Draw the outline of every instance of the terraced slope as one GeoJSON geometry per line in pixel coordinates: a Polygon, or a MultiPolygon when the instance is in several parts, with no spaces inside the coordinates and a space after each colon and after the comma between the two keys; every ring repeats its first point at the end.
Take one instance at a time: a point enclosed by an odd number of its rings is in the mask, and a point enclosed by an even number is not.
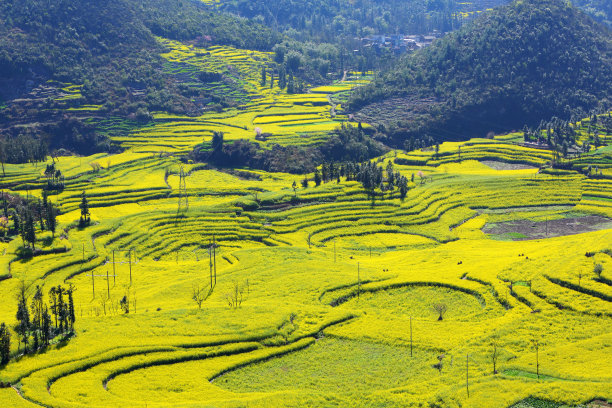
{"type": "MultiPolygon", "coordinates": [[[[18,257],[19,239],[2,244],[0,295],[10,300],[20,281],[46,287],[71,284],[75,286],[76,336],[68,342],[55,344],[46,352],[16,360],[0,371],[0,381],[15,385],[18,390],[1,390],[0,402],[17,406],[82,407],[183,406],[366,406],[429,405],[481,407],[506,407],[532,396],[571,404],[609,396],[611,292],[609,283],[612,260],[605,251],[612,242],[610,229],[547,238],[525,239],[512,234],[486,236],[482,227],[514,221],[574,223],[590,213],[610,217],[608,178],[589,178],[579,173],[538,170],[550,157],[549,152],[517,146],[512,135],[495,139],[443,144],[435,151],[392,152],[377,160],[385,165],[390,162],[411,180],[406,198],[402,200],[397,190],[370,194],[357,183],[344,180],[293,190],[294,175],[243,170],[243,178],[194,165],[184,165],[189,208],[179,207],[179,164],[177,156],[132,151],[110,156],[60,157],[55,164],[65,176],[65,190],[50,199],[61,207],[60,232],[51,245],[47,232],[39,232],[40,249],[60,248],[57,253],[41,253],[26,261],[18,257]],[[76,228],[81,191],[87,191],[94,226],[76,228]],[[191,298],[193,285],[214,288],[200,311],[191,298]],[[470,398],[464,388],[466,353],[470,356],[470,398]],[[539,339],[540,380],[536,376],[534,340],[539,339]],[[432,305],[443,302],[448,310],[440,322],[432,305]],[[497,374],[492,374],[492,342],[498,346],[497,374]],[[130,314],[122,314],[118,301],[125,296],[130,302],[130,314]],[[209,264],[209,244],[216,241],[216,262],[209,264]],[[603,265],[601,276],[593,273],[593,264],[603,265]],[[240,293],[241,305],[232,307],[235,293],[240,293]]],[[[35,197],[46,180],[39,165],[7,165],[1,188],[35,197]]],[[[14,305],[7,301],[0,309],[0,321],[14,322],[14,305]]],[[[582,158],[609,162],[608,152],[582,158]]]]}

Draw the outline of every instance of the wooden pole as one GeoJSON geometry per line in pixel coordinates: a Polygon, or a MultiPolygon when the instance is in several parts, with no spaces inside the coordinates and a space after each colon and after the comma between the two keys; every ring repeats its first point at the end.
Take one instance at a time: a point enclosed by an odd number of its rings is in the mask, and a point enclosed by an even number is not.
{"type": "Polygon", "coordinates": [[[216,242],[214,234],[213,236],[213,254],[214,272],[214,283],[216,287],[217,276],[216,259],[216,242]]]}
{"type": "Polygon", "coordinates": [[[132,284],[132,272],[131,255],[131,250],[132,252],[131,248],[128,253],[129,259],[129,265],[130,283],[130,287],[132,284]]]}
{"type": "Polygon", "coordinates": [[[413,343],[412,326],[412,319],[410,315],[410,352],[411,358],[413,355],[413,343]]]}
{"type": "Polygon", "coordinates": [[[336,242],[334,238],[334,263],[336,263],[336,242]]]}
{"type": "Polygon", "coordinates": [[[93,299],[95,299],[95,281],[94,274],[93,270],[91,271],[92,277],[92,287],[93,299]]]}
{"type": "Polygon", "coordinates": [[[466,354],[466,386],[467,396],[469,399],[469,354],[466,354]]]}
{"type": "Polygon", "coordinates": [[[116,275],[115,262],[115,250],[113,250],[113,275],[116,275]]]}
{"type": "Polygon", "coordinates": [[[110,299],[110,293],[109,276],[109,272],[107,268],[107,298],[110,299]]]}
{"type": "Polygon", "coordinates": [[[540,378],[539,373],[539,346],[538,341],[535,342],[536,352],[536,372],[538,380],[540,378]]]}
{"type": "Polygon", "coordinates": [[[210,283],[211,289],[213,286],[213,273],[212,254],[212,246],[209,240],[209,246],[208,250],[209,256],[209,260],[210,278],[210,283]]]}
{"type": "Polygon", "coordinates": [[[357,265],[358,267],[358,290],[357,292],[358,296],[358,300],[360,296],[360,272],[359,261],[357,265]]]}

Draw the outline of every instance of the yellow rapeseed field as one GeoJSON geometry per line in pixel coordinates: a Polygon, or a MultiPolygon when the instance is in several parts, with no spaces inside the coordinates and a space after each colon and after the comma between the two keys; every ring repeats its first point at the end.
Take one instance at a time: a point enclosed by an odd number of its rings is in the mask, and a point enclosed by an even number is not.
{"type": "MultiPolygon", "coordinates": [[[[374,160],[384,166],[391,162],[409,181],[409,191],[403,200],[397,190],[368,194],[359,183],[343,179],[315,187],[311,173],[307,189],[299,184],[304,176],[248,170],[238,175],[180,161],[181,155],[219,129],[230,139],[254,139],[256,126],[289,144],[298,144],[297,132],[329,132],[341,118],[332,116],[329,94],[349,89],[355,84],[337,84],[302,95],[286,95],[262,89],[257,82],[258,64],[270,55],[224,47],[201,49],[160,39],[170,49],[163,57],[216,69],[233,61],[245,82],[245,90],[261,97],[239,109],[190,118],[158,113],[156,124],[119,140],[127,149],[121,154],[58,158],[54,164],[65,176],[65,188],[48,199],[62,210],[55,239],[39,229],[37,247],[47,250],[28,259],[20,259],[21,238],[0,243],[0,321],[15,326],[17,290],[23,281],[31,294],[38,284],[46,295],[51,287],[73,285],[76,319],[74,338],[54,342],[46,351],[22,357],[14,332],[11,363],[0,369],[0,390],[0,407],[257,407],[384,406],[506,408],[528,397],[564,404],[587,403],[595,398],[612,400],[612,288],[612,184],[608,177],[589,178],[578,172],[554,172],[540,167],[552,158],[550,152],[515,145],[516,135],[443,144],[435,151],[390,152],[374,160]],[[85,190],[93,224],[78,228],[79,204],[85,190]],[[213,289],[200,309],[192,297],[194,288],[213,289]],[[184,195],[179,178],[181,164],[186,174],[184,195]],[[130,306],[127,314],[118,306],[123,298],[130,306]],[[213,239],[215,258],[210,257],[213,239]]],[[[6,165],[1,187],[12,194],[41,198],[45,164],[6,165]]],[[[610,169],[612,158],[605,150],[580,158],[610,169]]]]}

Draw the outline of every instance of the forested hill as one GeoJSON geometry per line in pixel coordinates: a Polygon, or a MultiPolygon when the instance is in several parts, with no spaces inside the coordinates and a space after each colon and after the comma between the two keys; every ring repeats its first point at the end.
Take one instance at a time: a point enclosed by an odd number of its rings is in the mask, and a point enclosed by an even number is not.
{"type": "Polygon", "coordinates": [[[146,4],[136,0],[62,0],[54,1],[32,0],[5,0],[0,3],[0,80],[13,80],[14,87],[3,87],[3,99],[10,97],[10,92],[19,92],[22,81],[15,82],[14,78],[27,77],[31,79],[43,78],[78,83],[94,83],[98,80],[110,82],[109,86],[101,86],[105,91],[115,85],[121,86],[132,85],[159,87],[160,78],[150,71],[159,61],[155,55],[160,51],[153,35],[159,35],[176,40],[191,40],[205,35],[211,42],[252,49],[269,49],[280,40],[280,35],[264,27],[235,17],[213,13],[201,3],[188,1],[162,0],[147,0],[146,4]]]}
{"type": "Polygon", "coordinates": [[[149,112],[158,110],[179,113],[198,113],[202,107],[194,103],[194,99],[204,97],[196,90],[181,86],[167,74],[160,55],[163,51],[155,36],[184,41],[196,41],[206,45],[217,44],[257,50],[269,50],[283,38],[278,32],[238,17],[218,13],[200,1],[156,0],[55,0],[2,0],[0,4],[0,139],[5,145],[0,150],[13,152],[41,150],[39,155],[6,154],[9,161],[35,160],[44,157],[45,149],[40,150],[37,146],[47,146],[51,149],[63,148],[85,154],[111,149],[108,139],[97,124],[106,121],[122,132],[126,129],[126,120],[141,124],[150,120],[149,112]],[[80,109],[89,106],[91,114],[80,109]]]}
{"type": "Polygon", "coordinates": [[[563,118],[583,114],[602,104],[609,105],[612,94],[612,38],[610,30],[562,0],[521,0],[497,9],[437,41],[430,47],[403,59],[392,69],[383,73],[371,84],[355,92],[350,101],[350,108],[366,120],[385,123],[396,144],[411,138],[459,139],[485,135],[490,131],[499,132],[536,124],[555,115],[563,118]]]}
{"type": "Polygon", "coordinates": [[[126,89],[134,88],[146,96],[144,101],[149,109],[173,110],[177,105],[189,103],[189,98],[184,98],[174,89],[170,88],[160,73],[161,61],[159,54],[161,50],[153,35],[180,40],[192,40],[205,36],[210,43],[253,49],[270,49],[282,39],[280,35],[267,28],[236,17],[214,13],[200,2],[167,0],[148,0],[145,4],[136,0],[63,0],[57,1],[29,0],[3,0],[0,4],[0,101],[19,97],[26,89],[51,79],[68,83],[84,84],[82,91],[87,103],[103,104],[113,100],[115,106],[125,102],[126,89]]]}

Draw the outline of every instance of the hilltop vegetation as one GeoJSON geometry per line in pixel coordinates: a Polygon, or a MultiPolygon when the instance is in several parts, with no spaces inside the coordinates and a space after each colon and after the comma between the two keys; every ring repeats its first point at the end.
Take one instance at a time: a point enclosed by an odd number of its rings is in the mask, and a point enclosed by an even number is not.
{"type": "Polygon", "coordinates": [[[86,154],[109,150],[109,143],[100,130],[99,119],[118,118],[141,124],[150,120],[149,112],[158,110],[179,113],[199,111],[202,107],[194,103],[194,98],[207,96],[193,88],[180,86],[163,68],[162,47],[153,35],[182,40],[195,40],[199,38],[211,44],[225,44],[254,49],[269,49],[281,39],[280,35],[265,27],[234,17],[211,12],[201,3],[188,1],[152,0],[145,5],[134,0],[114,0],[108,1],[70,0],[50,3],[37,0],[11,1],[0,3],[0,123],[5,138],[25,137],[44,140],[53,148],[64,148],[86,154]],[[61,123],[68,116],[73,119],[61,123]]]}
{"type": "Polygon", "coordinates": [[[612,93],[612,46],[610,30],[594,22],[583,13],[564,2],[556,0],[526,0],[512,3],[485,14],[473,22],[435,42],[432,46],[402,60],[397,67],[383,73],[371,84],[356,91],[348,105],[367,121],[386,123],[393,142],[400,145],[407,139],[432,137],[438,140],[459,139],[471,135],[485,136],[489,132],[501,132],[522,127],[526,124],[534,126],[544,119],[556,116],[567,119],[584,116],[586,112],[608,104],[612,93]]]}
{"type": "Polygon", "coordinates": [[[612,27],[612,3],[607,0],[574,0],[573,4],[581,8],[595,19],[608,25],[612,27]]]}

